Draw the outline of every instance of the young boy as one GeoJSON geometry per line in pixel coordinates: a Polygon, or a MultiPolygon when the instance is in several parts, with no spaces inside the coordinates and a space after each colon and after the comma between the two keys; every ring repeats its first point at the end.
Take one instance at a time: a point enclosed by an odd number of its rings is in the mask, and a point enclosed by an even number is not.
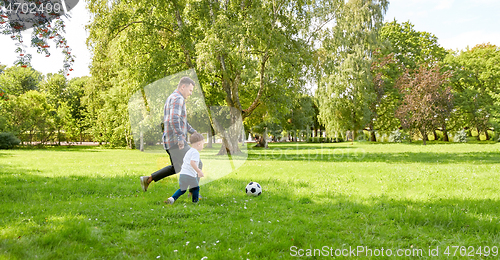
{"type": "Polygon", "coordinates": [[[203,149],[204,142],[204,138],[200,133],[195,133],[190,136],[191,147],[186,153],[184,157],[182,166],[181,170],[179,174],[179,189],[169,198],[165,202],[169,204],[173,204],[178,198],[186,192],[189,186],[189,190],[192,194],[192,202],[197,203],[199,198],[199,178],[204,177],[203,173],[198,166],[200,162],[200,156],[199,152],[203,149]]]}

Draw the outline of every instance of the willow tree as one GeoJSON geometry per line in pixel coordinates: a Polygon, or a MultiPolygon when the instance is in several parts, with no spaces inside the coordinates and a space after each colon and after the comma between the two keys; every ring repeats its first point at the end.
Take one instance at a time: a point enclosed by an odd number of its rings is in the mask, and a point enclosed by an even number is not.
{"type": "Polygon", "coordinates": [[[371,57],[374,50],[380,46],[377,40],[377,31],[382,25],[383,15],[388,5],[388,1],[382,0],[351,0],[344,5],[337,19],[336,24],[325,37],[322,47],[327,56],[323,65],[323,76],[318,85],[319,111],[319,118],[329,133],[350,130],[354,133],[353,140],[356,138],[355,134],[369,122],[371,112],[369,108],[374,101],[376,96],[374,91],[370,69],[371,65],[371,57]]]}

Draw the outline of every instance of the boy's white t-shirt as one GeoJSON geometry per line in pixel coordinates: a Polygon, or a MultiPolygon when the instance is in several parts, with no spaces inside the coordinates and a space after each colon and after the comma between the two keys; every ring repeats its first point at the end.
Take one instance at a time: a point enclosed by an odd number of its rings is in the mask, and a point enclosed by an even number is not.
{"type": "Polygon", "coordinates": [[[199,165],[200,160],[200,156],[199,152],[195,149],[194,148],[190,148],[186,153],[184,157],[182,167],[180,173],[181,174],[185,174],[196,178],[197,177],[197,173],[193,168],[191,165],[192,160],[196,162],[196,165],[199,165]]]}

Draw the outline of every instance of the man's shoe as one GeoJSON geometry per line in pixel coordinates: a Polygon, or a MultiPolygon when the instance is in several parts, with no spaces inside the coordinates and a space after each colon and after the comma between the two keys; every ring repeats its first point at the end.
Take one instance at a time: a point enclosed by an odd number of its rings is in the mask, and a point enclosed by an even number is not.
{"type": "Polygon", "coordinates": [[[148,181],[149,177],[150,176],[141,176],[140,178],[141,186],[144,192],[146,192],[149,185],[148,181]]]}
{"type": "Polygon", "coordinates": [[[165,203],[170,204],[174,204],[175,200],[173,197],[169,197],[167,200],[166,202],[165,200],[165,203]]]}

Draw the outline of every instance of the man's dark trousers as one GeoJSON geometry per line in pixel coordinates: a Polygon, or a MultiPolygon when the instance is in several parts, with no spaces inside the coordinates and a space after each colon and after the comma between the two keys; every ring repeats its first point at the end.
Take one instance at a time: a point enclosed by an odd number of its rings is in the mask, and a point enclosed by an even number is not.
{"type": "Polygon", "coordinates": [[[184,147],[183,149],[179,149],[178,145],[176,144],[171,148],[166,150],[166,151],[169,155],[171,163],[171,165],[165,167],[155,172],[151,175],[153,180],[156,182],[164,178],[175,174],[179,172],[180,172],[183,163],[183,159],[185,155],[187,152],[191,147],[185,141],[184,147]]]}

